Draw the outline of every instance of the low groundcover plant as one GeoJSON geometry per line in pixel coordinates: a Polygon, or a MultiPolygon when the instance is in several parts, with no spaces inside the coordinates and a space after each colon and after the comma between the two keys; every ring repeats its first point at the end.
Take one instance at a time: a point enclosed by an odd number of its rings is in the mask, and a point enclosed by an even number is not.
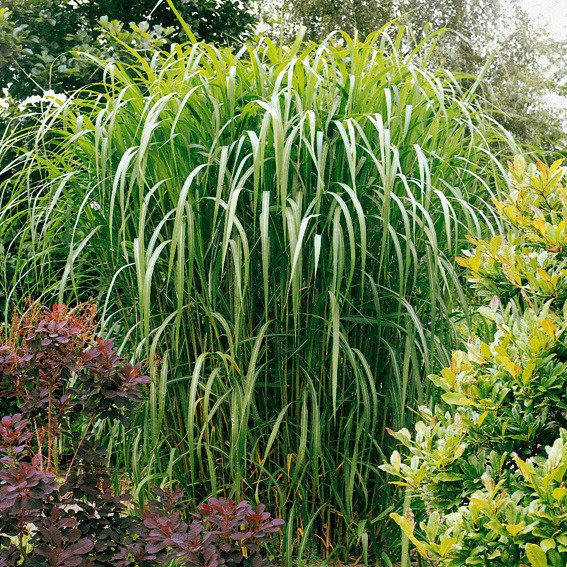
{"type": "Polygon", "coordinates": [[[558,567],[567,564],[567,449],[566,412],[567,352],[565,340],[567,318],[567,188],[561,183],[565,170],[558,161],[547,167],[541,163],[528,165],[518,156],[510,166],[511,193],[505,201],[494,201],[508,229],[505,235],[474,242],[475,248],[456,261],[470,271],[469,279],[482,306],[469,334],[464,351],[454,351],[450,365],[431,378],[441,395],[434,410],[421,406],[414,433],[405,428],[391,434],[403,445],[403,454],[395,450],[382,469],[399,479],[395,483],[407,488],[415,504],[403,516],[391,514],[422,557],[449,566],[476,565],[558,567]],[[422,519],[416,527],[415,515],[422,519]]]}
{"type": "Polygon", "coordinates": [[[189,566],[246,565],[266,565],[260,545],[281,528],[282,520],[271,518],[262,505],[255,509],[246,501],[238,503],[223,499],[212,499],[200,506],[190,522],[184,521],[182,511],[182,491],[170,492],[155,490],[158,498],[141,509],[117,489],[109,467],[105,448],[97,444],[93,430],[97,421],[107,418],[126,422],[128,413],[142,398],[142,388],[149,380],[137,366],[124,361],[116,352],[111,341],[98,339],[94,333],[94,305],[86,304],[73,309],[57,304],[51,310],[31,308],[24,317],[15,319],[8,344],[0,347],[0,401],[3,410],[11,412],[0,420],[0,565],[49,566],[60,567],[111,565],[140,567],[170,563],[189,566]]]}

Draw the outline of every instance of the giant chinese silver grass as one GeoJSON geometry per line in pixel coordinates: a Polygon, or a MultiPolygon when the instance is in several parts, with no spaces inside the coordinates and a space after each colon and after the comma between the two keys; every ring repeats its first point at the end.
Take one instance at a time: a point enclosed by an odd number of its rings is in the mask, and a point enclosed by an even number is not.
{"type": "Polygon", "coordinates": [[[442,70],[429,70],[427,58],[435,37],[408,51],[405,30],[374,33],[363,42],[341,34],[318,45],[297,42],[281,47],[264,38],[231,51],[195,41],[130,65],[106,63],[104,83],[78,93],[66,103],[45,108],[31,131],[17,132],[2,141],[4,165],[0,230],[6,262],[1,281],[6,313],[26,295],[68,302],[93,295],[99,302],[106,333],[118,334],[150,362],[152,381],[148,402],[127,431],[108,424],[118,465],[127,467],[142,494],[147,484],[177,479],[196,502],[211,494],[258,497],[286,519],[285,560],[296,565],[313,544],[337,555],[380,553],[391,527],[383,520],[397,503],[378,468],[387,445],[385,423],[398,430],[413,419],[406,407],[428,401],[427,372],[445,362],[455,334],[452,313],[467,307],[452,261],[466,235],[496,232],[498,222],[488,204],[492,189],[504,183],[499,156],[511,153],[509,138],[475,98],[474,89],[442,70]]]}

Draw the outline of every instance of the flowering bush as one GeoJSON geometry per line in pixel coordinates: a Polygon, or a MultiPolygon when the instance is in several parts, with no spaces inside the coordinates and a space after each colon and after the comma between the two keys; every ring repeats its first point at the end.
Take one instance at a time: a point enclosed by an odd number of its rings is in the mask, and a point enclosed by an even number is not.
{"type": "Polygon", "coordinates": [[[94,305],[84,305],[74,310],[57,304],[50,310],[33,310],[14,324],[9,344],[0,347],[0,394],[10,410],[16,407],[17,411],[0,419],[0,565],[10,565],[67,567],[104,565],[139,566],[162,564],[174,561],[178,564],[214,567],[218,565],[264,565],[260,544],[281,528],[282,520],[274,519],[260,506],[255,510],[247,503],[213,499],[201,506],[190,525],[183,521],[180,511],[181,491],[171,494],[159,491],[160,499],[133,515],[126,496],[114,491],[105,450],[96,444],[91,429],[96,420],[107,418],[126,421],[128,408],[142,399],[141,387],[150,379],[141,373],[140,366],[127,363],[114,350],[112,342],[94,337],[94,305]]]}
{"type": "Polygon", "coordinates": [[[431,378],[441,395],[435,409],[419,407],[420,418],[413,433],[406,429],[391,433],[403,446],[403,455],[396,450],[381,468],[397,478],[395,482],[411,491],[420,520],[417,526],[411,508],[403,516],[391,514],[422,557],[454,567],[465,565],[502,565],[562,566],[567,564],[567,418],[567,351],[565,339],[567,318],[567,188],[561,183],[565,170],[559,161],[548,167],[541,163],[528,165],[518,156],[510,166],[511,192],[507,200],[494,202],[509,229],[505,236],[496,236],[486,241],[471,241],[476,247],[456,260],[469,271],[469,280],[482,304],[474,329],[466,339],[466,350],[454,352],[450,366],[431,378]]]}

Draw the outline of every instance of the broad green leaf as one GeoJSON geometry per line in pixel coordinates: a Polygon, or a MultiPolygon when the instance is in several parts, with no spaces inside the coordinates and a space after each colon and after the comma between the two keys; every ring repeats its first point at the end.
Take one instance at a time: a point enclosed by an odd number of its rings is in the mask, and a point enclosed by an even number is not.
{"type": "Polygon", "coordinates": [[[527,543],[526,546],[525,551],[531,566],[534,567],[547,567],[548,564],[546,554],[538,544],[527,543]]]}

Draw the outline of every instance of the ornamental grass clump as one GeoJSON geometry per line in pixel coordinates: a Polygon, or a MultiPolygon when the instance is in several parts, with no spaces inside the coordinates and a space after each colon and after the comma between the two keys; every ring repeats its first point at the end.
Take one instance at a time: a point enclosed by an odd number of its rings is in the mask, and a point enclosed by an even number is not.
{"type": "Polygon", "coordinates": [[[16,411],[0,419],[0,566],[92,567],[104,565],[142,567],[174,563],[182,566],[265,565],[263,543],[281,528],[282,520],[272,518],[261,504],[256,510],[246,500],[239,503],[223,499],[211,499],[200,507],[189,523],[183,520],[182,491],[172,493],[156,490],[159,498],[143,508],[133,504],[120,488],[120,479],[112,473],[105,447],[100,446],[93,431],[95,425],[105,419],[125,422],[129,413],[142,398],[142,387],[150,378],[141,373],[140,365],[132,365],[119,356],[110,340],[102,340],[94,335],[94,305],[86,304],[72,310],[59,304],[50,309],[30,309],[24,317],[15,320],[8,343],[0,348],[0,401],[6,411],[16,411]]]}
{"type": "Polygon", "coordinates": [[[518,156],[510,166],[511,192],[505,200],[493,200],[507,227],[503,235],[480,241],[470,239],[475,246],[456,261],[469,271],[469,280],[479,301],[478,318],[466,340],[466,349],[453,352],[451,364],[432,377],[440,398],[434,409],[421,406],[413,434],[407,428],[391,433],[403,446],[402,454],[395,450],[382,469],[399,478],[395,483],[406,487],[412,496],[415,515],[421,520],[417,526],[411,508],[403,515],[391,514],[422,557],[453,567],[465,565],[501,565],[564,566],[567,562],[567,488],[565,478],[567,467],[567,352],[565,338],[567,323],[567,188],[561,183],[566,170],[559,161],[548,167],[541,163],[528,165],[518,156]]]}
{"type": "Polygon", "coordinates": [[[430,65],[437,33],[414,46],[411,33],[394,25],[363,40],[338,33],[317,45],[298,39],[286,46],[261,37],[232,50],[194,41],[150,54],[134,52],[130,63],[101,61],[104,80],[44,109],[31,129],[13,128],[0,145],[0,284],[0,309],[7,313],[23,298],[56,295],[62,303],[96,297],[101,305],[102,326],[148,360],[149,396],[133,427],[104,433],[114,439],[114,454],[143,492],[150,482],[176,479],[188,487],[193,508],[211,493],[227,492],[239,498],[253,489],[257,500],[275,502],[287,523],[286,563],[291,566],[315,546],[347,563],[349,555],[382,554],[384,542],[395,542],[385,522],[393,495],[375,464],[377,452],[389,452],[392,444],[383,425],[401,428],[412,420],[404,408],[429,399],[429,383],[421,378],[447,362],[455,332],[453,314],[467,307],[451,258],[461,249],[466,234],[499,233],[499,221],[487,202],[506,180],[500,160],[514,154],[513,143],[477,95],[477,84],[430,65]]]}

